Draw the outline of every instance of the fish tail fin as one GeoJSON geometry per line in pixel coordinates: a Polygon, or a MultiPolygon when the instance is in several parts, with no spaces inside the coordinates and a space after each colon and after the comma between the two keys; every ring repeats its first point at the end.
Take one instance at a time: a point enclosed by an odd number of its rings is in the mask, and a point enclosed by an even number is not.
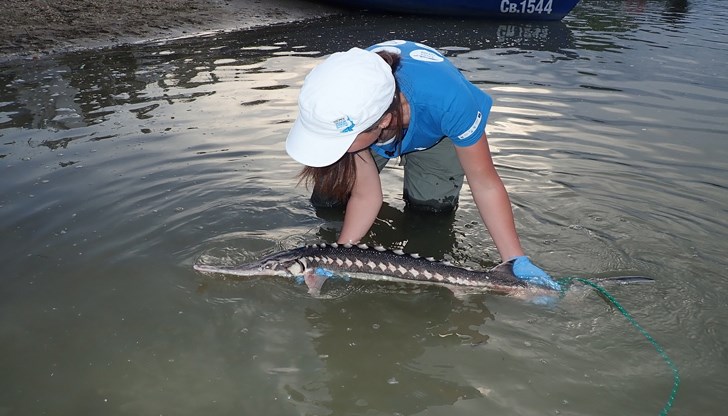
{"type": "Polygon", "coordinates": [[[616,276],[599,278],[589,279],[591,281],[603,284],[618,284],[622,285],[635,284],[643,284],[654,283],[654,279],[646,276],[636,275],[628,275],[624,276],[616,276]]]}

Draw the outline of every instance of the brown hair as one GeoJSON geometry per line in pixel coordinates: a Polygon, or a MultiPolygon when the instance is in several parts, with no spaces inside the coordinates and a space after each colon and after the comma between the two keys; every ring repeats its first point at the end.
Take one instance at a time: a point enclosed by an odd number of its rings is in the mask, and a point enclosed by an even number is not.
{"type": "MultiPolygon", "coordinates": [[[[305,183],[307,187],[313,185],[314,191],[327,199],[336,201],[345,204],[348,200],[354,185],[356,177],[355,157],[360,157],[359,152],[353,153],[346,152],[339,160],[328,166],[320,167],[305,166],[298,175],[299,183],[305,183]]],[[[403,122],[400,98],[400,91],[395,78],[395,91],[392,103],[379,120],[363,132],[368,132],[376,128],[381,119],[387,114],[392,113],[396,135],[394,140],[398,142],[402,140],[403,122]]],[[[381,50],[378,55],[388,63],[394,74],[400,63],[401,59],[399,54],[381,50]]],[[[361,151],[369,151],[368,148],[361,151]]]]}

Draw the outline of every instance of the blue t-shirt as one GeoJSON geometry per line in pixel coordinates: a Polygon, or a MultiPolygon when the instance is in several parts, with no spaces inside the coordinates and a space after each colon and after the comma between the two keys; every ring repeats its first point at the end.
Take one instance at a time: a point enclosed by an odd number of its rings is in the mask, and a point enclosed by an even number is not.
{"type": "Polygon", "coordinates": [[[450,138],[456,146],[469,146],[478,141],[483,134],[492,104],[492,98],[467,80],[451,62],[433,48],[422,44],[408,41],[394,40],[374,45],[366,49],[375,52],[385,50],[401,55],[401,62],[395,73],[395,77],[402,92],[408,101],[410,108],[410,119],[408,128],[400,144],[390,142],[373,144],[372,149],[383,157],[392,158],[411,152],[428,149],[436,144],[446,136],[450,138]]]}

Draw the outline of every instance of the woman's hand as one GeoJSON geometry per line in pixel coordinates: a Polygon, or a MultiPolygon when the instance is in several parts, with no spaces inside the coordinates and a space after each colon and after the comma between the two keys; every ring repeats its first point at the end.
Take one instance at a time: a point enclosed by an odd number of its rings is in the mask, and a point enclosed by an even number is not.
{"type": "Polygon", "coordinates": [[[519,279],[523,280],[529,283],[545,287],[554,290],[559,291],[561,287],[550,275],[537,266],[533,264],[527,256],[519,256],[512,259],[513,263],[512,270],[513,274],[519,279]]]}

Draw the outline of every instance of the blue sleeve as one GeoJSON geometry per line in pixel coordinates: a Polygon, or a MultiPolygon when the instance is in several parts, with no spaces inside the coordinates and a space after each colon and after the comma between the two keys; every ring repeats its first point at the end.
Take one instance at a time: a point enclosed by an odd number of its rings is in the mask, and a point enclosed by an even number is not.
{"type": "Polygon", "coordinates": [[[492,104],[492,97],[472,86],[466,90],[459,92],[453,99],[442,120],[442,127],[443,131],[453,142],[457,146],[470,146],[479,140],[483,135],[492,104]]]}

